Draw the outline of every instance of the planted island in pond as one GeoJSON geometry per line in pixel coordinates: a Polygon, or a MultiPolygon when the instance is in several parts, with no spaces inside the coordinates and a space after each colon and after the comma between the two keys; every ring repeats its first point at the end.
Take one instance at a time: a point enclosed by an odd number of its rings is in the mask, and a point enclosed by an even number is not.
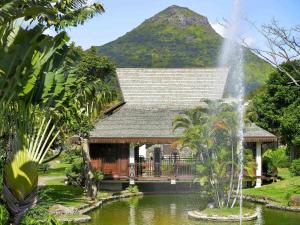
{"type": "Polygon", "coordinates": [[[224,222],[239,222],[241,218],[241,216],[243,221],[249,221],[257,219],[257,214],[255,210],[247,208],[243,208],[242,215],[240,213],[240,209],[239,207],[236,207],[232,208],[206,208],[205,210],[201,211],[195,210],[197,211],[189,211],[188,214],[189,218],[195,220],[219,221],[224,222]]]}

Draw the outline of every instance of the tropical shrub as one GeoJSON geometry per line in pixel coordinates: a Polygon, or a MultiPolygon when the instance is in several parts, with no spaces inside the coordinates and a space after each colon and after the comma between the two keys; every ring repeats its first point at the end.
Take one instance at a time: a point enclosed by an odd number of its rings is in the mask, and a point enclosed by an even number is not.
{"type": "Polygon", "coordinates": [[[68,184],[76,186],[84,187],[85,183],[85,173],[83,159],[81,158],[76,158],[73,162],[71,167],[66,169],[66,175],[68,184]]]}
{"type": "Polygon", "coordinates": [[[288,160],[287,152],[285,147],[281,147],[275,150],[269,149],[263,154],[263,159],[267,161],[268,169],[268,173],[274,178],[276,178],[278,174],[278,168],[283,166],[284,165],[285,165],[288,160]]]}
{"type": "Polygon", "coordinates": [[[1,1],[0,6],[0,11],[6,11],[0,15],[0,87],[1,91],[0,106],[0,137],[7,137],[5,160],[3,194],[7,207],[14,218],[14,222],[18,224],[25,211],[34,206],[37,200],[37,187],[38,167],[42,162],[49,149],[58,135],[58,130],[62,131],[61,140],[69,133],[87,134],[92,127],[89,116],[95,107],[99,110],[110,96],[100,81],[86,82],[87,77],[78,78],[75,74],[74,63],[71,59],[66,58],[69,48],[66,43],[70,40],[65,31],[60,30],[66,27],[73,26],[82,23],[96,14],[105,11],[100,3],[88,4],[86,0],[64,1],[55,0],[53,1],[1,1]],[[58,34],[53,37],[44,34],[49,27],[55,28],[58,34]],[[46,128],[41,122],[44,117],[48,122],[46,128]],[[31,26],[20,26],[24,20],[31,26]]]}
{"type": "Polygon", "coordinates": [[[8,224],[9,217],[9,213],[5,206],[0,204],[0,224],[4,224],[2,225],[8,224]]]}
{"type": "Polygon", "coordinates": [[[293,176],[300,176],[300,159],[295,159],[297,160],[293,160],[289,169],[289,170],[293,176]]]}
{"type": "Polygon", "coordinates": [[[247,177],[254,178],[255,176],[256,162],[251,149],[244,149],[244,169],[247,174],[247,177]]]}
{"type": "Polygon", "coordinates": [[[125,190],[125,192],[132,193],[138,193],[139,191],[138,186],[136,185],[129,185],[125,190]]]}
{"type": "Polygon", "coordinates": [[[26,209],[33,207],[37,202],[38,169],[50,147],[59,133],[54,133],[55,126],[51,126],[51,119],[47,123],[45,118],[40,122],[39,129],[32,131],[32,133],[27,135],[23,134],[15,145],[17,147],[16,151],[8,160],[4,167],[4,179],[3,196],[7,204],[9,211],[14,214],[15,223],[18,224],[26,209]]]}
{"type": "Polygon", "coordinates": [[[42,225],[40,224],[47,225],[62,225],[62,223],[56,220],[53,216],[48,213],[48,209],[46,207],[42,206],[37,206],[27,211],[22,219],[20,223],[22,225],[42,225]]]}
{"type": "Polygon", "coordinates": [[[64,163],[71,164],[79,158],[82,158],[82,151],[79,147],[75,146],[76,147],[72,146],[71,146],[69,147],[63,152],[62,151],[61,158],[60,156],[62,162],[64,163]]]}
{"type": "Polygon", "coordinates": [[[92,169],[92,172],[93,178],[92,178],[95,183],[97,183],[103,180],[104,176],[102,172],[101,171],[96,169],[92,169]]]}

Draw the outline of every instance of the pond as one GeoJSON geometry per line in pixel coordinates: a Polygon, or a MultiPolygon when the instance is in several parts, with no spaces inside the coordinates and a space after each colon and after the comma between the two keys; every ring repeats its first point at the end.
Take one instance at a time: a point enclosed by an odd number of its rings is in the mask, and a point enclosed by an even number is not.
{"type": "MultiPolygon", "coordinates": [[[[188,210],[193,210],[205,207],[206,202],[196,195],[186,194],[181,194],[173,195],[146,195],[142,197],[138,197],[112,202],[104,205],[91,213],[92,221],[85,225],[209,225],[210,223],[206,222],[192,221],[188,219],[187,214],[188,210]]],[[[300,213],[288,212],[270,209],[263,207],[264,206],[250,203],[246,203],[246,207],[254,207],[261,212],[259,220],[255,222],[242,223],[248,225],[300,225],[300,213]]],[[[224,225],[230,225],[225,223],[218,223],[224,225]]]]}

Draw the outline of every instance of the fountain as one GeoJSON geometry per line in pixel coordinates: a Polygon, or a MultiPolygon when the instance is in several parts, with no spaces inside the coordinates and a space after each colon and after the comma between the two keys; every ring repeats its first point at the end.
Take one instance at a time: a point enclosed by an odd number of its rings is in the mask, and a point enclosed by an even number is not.
{"type": "MultiPolygon", "coordinates": [[[[243,67],[244,63],[243,52],[243,47],[237,44],[239,36],[241,13],[241,0],[235,0],[232,14],[230,19],[228,25],[225,35],[226,36],[220,57],[219,66],[221,67],[228,66],[231,70],[227,88],[231,96],[237,104],[238,126],[237,139],[238,137],[238,145],[237,149],[239,170],[238,182],[236,194],[239,198],[240,214],[240,224],[242,224],[243,212],[243,198],[242,194],[243,176],[244,165],[243,162],[243,141],[244,119],[244,114],[245,110],[244,105],[244,72],[243,67]]],[[[237,198],[235,198],[233,202],[232,207],[234,205],[237,198]]]]}
{"type": "MultiPolygon", "coordinates": [[[[243,67],[244,63],[243,52],[243,48],[238,42],[240,28],[241,8],[241,0],[235,0],[233,9],[231,17],[228,22],[226,26],[226,30],[225,37],[220,56],[219,61],[219,67],[228,67],[230,71],[229,74],[229,78],[227,84],[227,92],[230,97],[227,102],[231,102],[236,105],[238,126],[237,127],[237,151],[238,171],[236,190],[236,194],[230,207],[233,208],[239,199],[239,205],[240,211],[239,215],[231,218],[221,217],[221,215],[218,219],[218,216],[210,218],[212,220],[218,220],[226,221],[227,219],[237,221],[238,219],[241,225],[244,220],[252,220],[258,218],[255,212],[251,216],[245,217],[243,213],[243,194],[242,190],[243,186],[243,173],[244,169],[243,158],[243,141],[244,119],[244,114],[245,110],[244,103],[244,72],[243,67]]],[[[208,216],[204,213],[198,212],[189,212],[189,216],[192,218],[204,219],[208,216]]]]}

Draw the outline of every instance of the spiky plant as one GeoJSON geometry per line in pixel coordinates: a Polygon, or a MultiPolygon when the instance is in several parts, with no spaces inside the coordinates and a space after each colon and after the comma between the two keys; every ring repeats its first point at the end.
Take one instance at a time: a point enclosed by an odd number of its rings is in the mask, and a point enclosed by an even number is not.
{"type": "Polygon", "coordinates": [[[36,204],[37,200],[38,176],[38,167],[42,162],[45,156],[59,133],[59,131],[55,132],[55,125],[51,125],[51,119],[46,123],[45,117],[40,124],[39,129],[35,129],[29,134],[22,134],[21,141],[19,139],[15,145],[15,146],[19,146],[4,167],[4,185],[3,194],[9,210],[14,216],[14,223],[18,224],[25,212],[30,208],[36,204]]]}

